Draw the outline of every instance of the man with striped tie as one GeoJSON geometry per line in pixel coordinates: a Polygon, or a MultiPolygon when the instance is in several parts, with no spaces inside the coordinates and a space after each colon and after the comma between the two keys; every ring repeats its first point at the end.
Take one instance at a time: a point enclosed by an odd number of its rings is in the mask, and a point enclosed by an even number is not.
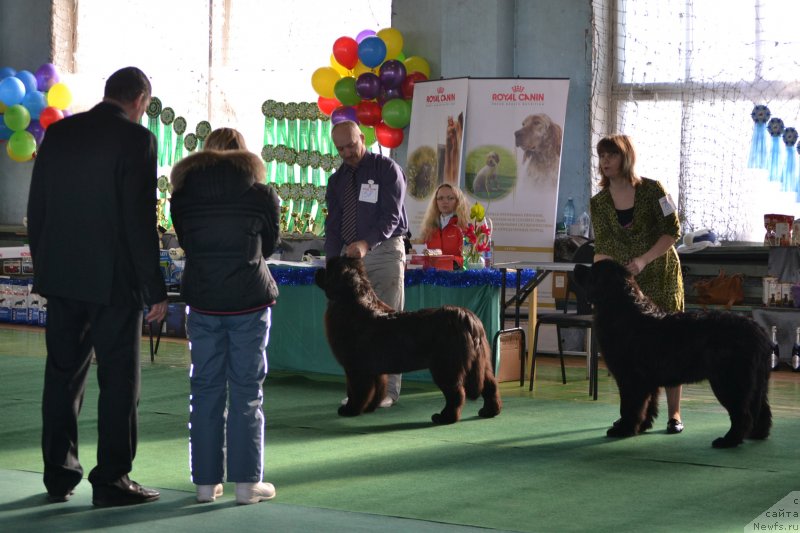
{"type": "MultiPolygon", "coordinates": [[[[406,187],[406,178],[400,166],[389,157],[367,151],[364,136],[356,123],[347,120],[335,124],[330,135],[343,163],[329,179],[326,195],[328,213],[325,226],[326,236],[325,251],[328,258],[342,255],[363,258],[369,279],[378,297],[396,310],[402,310],[404,305],[404,274],[405,252],[403,237],[408,232],[408,222],[404,202],[406,187]]],[[[387,396],[381,403],[381,407],[389,407],[397,401],[401,386],[401,374],[391,374],[388,379],[387,396]]]]}

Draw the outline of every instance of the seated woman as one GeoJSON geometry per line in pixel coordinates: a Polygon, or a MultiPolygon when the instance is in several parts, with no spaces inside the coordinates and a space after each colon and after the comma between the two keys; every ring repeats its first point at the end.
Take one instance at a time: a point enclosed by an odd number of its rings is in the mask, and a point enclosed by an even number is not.
{"type": "Polygon", "coordinates": [[[443,255],[453,255],[458,268],[463,266],[462,251],[465,231],[469,222],[468,207],[462,191],[456,187],[446,183],[438,186],[424,216],[421,227],[421,234],[418,242],[425,242],[427,249],[440,249],[443,255]]]}

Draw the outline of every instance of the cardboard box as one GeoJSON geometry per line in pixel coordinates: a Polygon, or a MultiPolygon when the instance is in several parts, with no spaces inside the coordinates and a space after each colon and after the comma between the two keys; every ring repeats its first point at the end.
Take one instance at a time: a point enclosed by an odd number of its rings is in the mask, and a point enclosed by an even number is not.
{"type": "Polygon", "coordinates": [[[21,259],[25,258],[30,259],[31,257],[29,246],[25,245],[24,246],[12,247],[0,247],[0,259],[21,259]]]}
{"type": "Polygon", "coordinates": [[[11,285],[11,279],[7,278],[0,278],[0,322],[11,322],[11,307],[13,295],[11,285]]]}
{"type": "MultiPolygon", "coordinates": [[[[511,331],[500,335],[499,340],[499,358],[496,377],[499,382],[516,381],[520,381],[520,350],[524,337],[524,333],[519,331],[511,331]]],[[[527,353],[523,355],[527,358],[527,353]]]]}
{"type": "Polygon", "coordinates": [[[551,272],[552,282],[552,297],[557,300],[560,299],[564,299],[566,296],[567,276],[567,272],[551,272]]]}

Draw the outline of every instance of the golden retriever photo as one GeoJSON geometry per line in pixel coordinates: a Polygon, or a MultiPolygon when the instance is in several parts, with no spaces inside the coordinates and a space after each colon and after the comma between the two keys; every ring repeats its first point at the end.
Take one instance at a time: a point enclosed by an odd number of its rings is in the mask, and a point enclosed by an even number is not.
{"type": "Polygon", "coordinates": [[[515,146],[523,149],[523,165],[525,165],[528,177],[532,178],[534,184],[556,186],[561,152],[562,127],[552,121],[547,114],[534,114],[528,116],[523,120],[522,127],[515,131],[515,146]]]}
{"type": "Polygon", "coordinates": [[[497,152],[491,151],[486,154],[486,163],[478,172],[475,176],[473,182],[472,191],[476,193],[481,192],[488,195],[492,192],[499,190],[499,185],[497,175],[497,168],[500,162],[500,158],[497,152]]]}
{"type": "Polygon", "coordinates": [[[451,115],[447,119],[446,138],[443,171],[443,182],[455,186],[459,186],[459,168],[461,157],[461,147],[463,131],[463,113],[460,112],[456,120],[451,115]]]}

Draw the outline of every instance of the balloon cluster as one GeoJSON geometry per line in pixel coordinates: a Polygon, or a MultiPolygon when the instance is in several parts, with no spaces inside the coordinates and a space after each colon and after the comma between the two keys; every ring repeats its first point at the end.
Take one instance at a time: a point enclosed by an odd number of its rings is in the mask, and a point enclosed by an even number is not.
{"type": "Polygon", "coordinates": [[[342,36],[334,42],[329,66],[317,68],[311,78],[312,87],[319,96],[318,105],[321,111],[330,117],[333,124],[347,120],[358,123],[364,135],[368,146],[377,141],[382,147],[395,148],[403,142],[404,136],[403,129],[410,123],[412,97],[415,83],[429,79],[430,68],[426,60],[418,56],[405,57],[403,53],[403,38],[400,32],[393,28],[385,28],[377,32],[366,30],[360,32],[356,38],[342,36]]]}
{"type": "Polygon", "coordinates": [[[48,126],[64,117],[64,112],[72,101],[72,95],[68,87],[59,81],[59,75],[54,65],[46,62],[33,73],[26,70],[17,71],[10,67],[0,67],[0,143],[6,142],[6,151],[11,159],[18,162],[25,162],[33,158],[48,126]]]}

